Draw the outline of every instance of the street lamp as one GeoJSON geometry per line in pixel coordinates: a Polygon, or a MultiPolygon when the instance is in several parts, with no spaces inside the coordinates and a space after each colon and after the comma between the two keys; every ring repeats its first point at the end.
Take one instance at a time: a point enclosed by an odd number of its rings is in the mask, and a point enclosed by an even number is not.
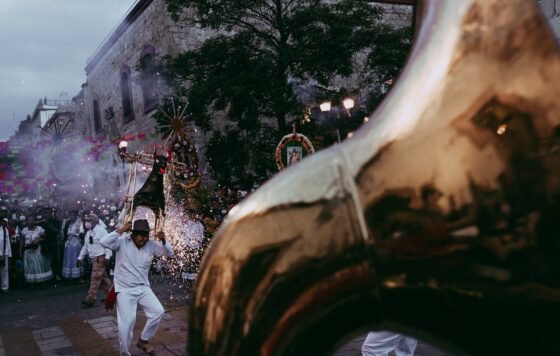
{"type": "Polygon", "coordinates": [[[329,101],[325,101],[319,105],[321,112],[327,112],[331,110],[331,102],[329,101]]]}
{"type": "Polygon", "coordinates": [[[354,107],[354,100],[351,98],[345,98],[343,101],[343,105],[346,110],[347,113],[349,117],[351,117],[350,110],[351,109],[354,107]]]}
{"type": "MultiPolygon", "coordinates": [[[[342,105],[346,111],[348,115],[348,117],[352,117],[351,116],[350,110],[355,107],[355,102],[351,97],[350,99],[349,97],[342,100],[342,105]]],[[[327,112],[331,111],[331,107],[332,107],[331,101],[326,100],[320,104],[319,103],[319,107],[322,113],[323,112],[327,112]]],[[[336,129],[337,136],[337,140],[340,144],[341,141],[341,137],[339,128],[336,129]]]]}
{"type": "Polygon", "coordinates": [[[125,140],[124,140],[120,142],[118,146],[118,149],[120,157],[123,159],[125,158],[127,154],[127,150],[128,142],[125,140]]]}

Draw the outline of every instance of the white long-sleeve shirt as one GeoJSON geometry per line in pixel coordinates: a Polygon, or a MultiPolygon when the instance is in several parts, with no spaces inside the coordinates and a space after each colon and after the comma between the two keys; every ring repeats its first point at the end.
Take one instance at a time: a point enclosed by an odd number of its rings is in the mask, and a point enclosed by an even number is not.
{"type": "Polygon", "coordinates": [[[12,256],[11,247],[11,243],[8,229],[9,228],[0,226],[0,256],[4,256],[4,247],[5,249],[5,256],[7,256],[11,257],[12,256]]]}
{"type": "Polygon", "coordinates": [[[45,232],[43,228],[39,226],[35,226],[32,230],[27,227],[23,228],[22,232],[21,233],[23,237],[25,246],[32,244],[35,241],[41,238],[44,238],[45,232]]]}
{"type": "Polygon", "coordinates": [[[101,238],[107,235],[107,230],[98,224],[92,229],[87,231],[83,246],[78,257],[80,261],[87,255],[93,258],[103,255],[108,259],[110,258],[112,254],[111,250],[103,247],[100,243],[101,238]],[[94,243],[90,243],[90,236],[92,237],[94,243]]]}
{"type": "Polygon", "coordinates": [[[101,244],[105,247],[117,252],[116,253],[116,264],[114,278],[114,284],[116,292],[140,293],[146,288],[150,286],[148,275],[153,256],[173,256],[173,249],[167,244],[164,245],[151,239],[147,241],[143,247],[138,248],[132,239],[130,231],[121,235],[115,231],[101,239],[101,244]]]}

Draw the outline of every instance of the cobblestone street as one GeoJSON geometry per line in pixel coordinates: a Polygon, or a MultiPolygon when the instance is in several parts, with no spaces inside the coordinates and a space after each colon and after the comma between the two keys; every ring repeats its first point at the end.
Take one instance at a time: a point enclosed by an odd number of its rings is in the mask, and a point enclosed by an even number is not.
{"type": "MultiPolygon", "coordinates": [[[[118,343],[116,311],[106,312],[102,303],[85,310],[80,303],[87,293],[86,284],[77,285],[50,287],[43,289],[21,289],[12,291],[6,295],[0,295],[1,312],[0,325],[0,356],[9,355],[117,355],[118,343]]],[[[155,337],[151,341],[155,348],[157,355],[186,355],[187,315],[187,305],[180,289],[171,287],[169,282],[157,277],[152,279],[152,288],[164,306],[166,312],[155,337]]],[[[137,340],[146,319],[141,310],[138,310],[133,340],[137,340]]],[[[141,355],[145,354],[133,344],[130,350],[133,355],[141,355]]]]}
{"type": "MultiPolygon", "coordinates": [[[[78,285],[59,285],[42,289],[20,289],[12,291],[6,295],[0,295],[0,356],[41,355],[117,355],[118,343],[116,311],[106,312],[101,303],[92,308],[84,309],[79,301],[85,297],[87,291],[86,284],[78,285]]],[[[158,355],[186,355],[187,327],[187,305],[185,294],[182,290],[163,278],[157,276],[152,278],[152,288],[164,306],[166,311],[157,333],[152,342],[158,355]]],[[[365,334],[346,342],[332,356],[361,356],[360,350],[365,334]]],[[[445,356],[449,355],[420,342],[415,355],[420,356],[445,356]]],[[[146,319],[139,309],[133,340],[137,340],[146,319]]],[[[142,351],[136,347],[134,342],[130,349],[133,355],[145,355],[142,351]]]]}

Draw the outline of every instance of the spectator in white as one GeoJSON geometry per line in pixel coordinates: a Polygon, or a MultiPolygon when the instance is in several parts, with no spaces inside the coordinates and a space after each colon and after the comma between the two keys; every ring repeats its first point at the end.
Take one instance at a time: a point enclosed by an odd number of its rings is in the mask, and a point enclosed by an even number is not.
{"type": "Polygon", "coordinates": [[[413,356],[417,345],[417,340],[394,332],[386,331],[377,331],[373,332],[369,332],[362,346],[362,356],[388,356],[392,350],[396,356],[413,356]]]}
{"type": "Polygon", "coordinates": [[[11,242],[7,226],[7,222],[0,216],[0,223],[1,227],[0,232],[0,281],[1,285],[0,285],[2,293],[7,293],[9,286],[9,259],[12,255],[11,250],[11,242]]]}
{"type": "Polygon", "coordinates": [[[164,314],[164,309],[150,287],[148,275],[153,256],[173,256],[173,250],[166,242],[164,233],[158,234],[159,243],[149,238],[150,228],[147,220],[135,220],[134,225],[129,223],[109,234],[101,240],[101,244],[105,247],[116,251],[116,263],[114,281],[114,286],[117,297],[116,301],[117,311],[118,330],[121,355],[130,355],[128,348],[133,335],[133,330],[136,319],[137,304],[142,307],[147,318],[146,324],[137,343],[138,347],[148,354],[154,354],[154,349],[148,342],[154,335],[164,314]]]}
{"type": "Polygon", "coordinates": [[[85,228],[88,230],[86,234],[84,243],[75,265],[79,268],[85,256],[88,254],[92,262],[92,271],[89,291],[86,299],[81,302],[86,307],[92,307],[96,301],[98,288],[101,285],[106,295],[111,287],[111,282],[106,274],[105,264],[110,258],[112,253],[109,249],[105,248],[100,244],[100,240],[108,234],[106,229],[98,224],[99,220],[98,215],[91,213],[85,217],[85,228]]]}
{"type": "Polygon", "coordinates": [[[22,238],[20,241],[20,256],[23,256],[25,281],[28,283],[41,283],[52,279],[53,275],[48,259],[42,255],[41,250],[42,248],[40,244],[44,241],[45,230],[36,224],[36,220],[31,216],[27,218],[27,226],[21,232],[22,238]]]}

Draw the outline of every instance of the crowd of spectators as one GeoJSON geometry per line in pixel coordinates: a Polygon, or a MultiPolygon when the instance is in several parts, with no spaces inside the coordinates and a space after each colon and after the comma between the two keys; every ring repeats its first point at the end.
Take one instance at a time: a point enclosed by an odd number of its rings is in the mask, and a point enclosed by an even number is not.
{"type": "MultiPolygon", "coordinates": [[[[60,283],[87,283],[91,273],[91,265],[86,257],[78,268],[76,262],[84,244],[88,229],[87,221],[91,215],[98,218],[98,224],[110,232],[116,229],[118,224],[118,217],[123,205],[119,198],[94,197],[87,199],[83,197],[70,203],[57,201],[56,206],[51,206],[53,199],[48,203],[28,199],[24,201],[2,197],[0,204],[0,221],[5,231],[10,251],[6,252],[0,246],[0,254],[9,256],[5,267],[8,271],[10,288],[17,288],[41,286],[46,287],[60,283]]],[[[202,188],[188,192],[179,200],[186,217],[200,226],[205,240],[198,245],[201,250],[206,248],[213,235],[231,208],[247,195],[246,191],[219,186],[214,189],[202,188]]],[[[183,261],[191,275],[196,273],[199,260],[202,255],[201,251],[193,261],[183,261]]],[[[107,265],[108,274],[112,275],[114,258],[107,265]]],[[[9,283],[3,284],[2,292],[7,292],[9,283]]],[[[193,254],[189,254],[183,257],[192,259],[193,254]]],[[[162,271],[156,267],[155,272],[162,271]]]]}

